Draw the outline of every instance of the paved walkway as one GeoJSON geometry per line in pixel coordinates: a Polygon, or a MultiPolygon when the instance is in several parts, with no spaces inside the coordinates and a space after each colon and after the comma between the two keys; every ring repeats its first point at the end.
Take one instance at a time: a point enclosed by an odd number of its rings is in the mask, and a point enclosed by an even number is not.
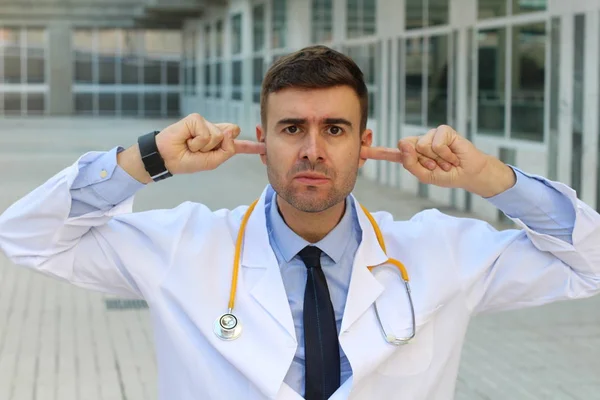
{"type": "MultiPolygon", "coordinates": [[[[92,292],[88,292],[11,265],[4,256],[0,254],[0,400],[150,400],[156,398],[156,367],[148,312],[137,303],[127,303],[92,292]]],[[[477,318],[471,325],[464,350],[457,390],[457,400],[476,399],[600,399],[600,298],[596,298],[477,318]]],[[[0,119],[0,168],[1,172],[0,212],[30,190],[89,150],[107,150],[116,145],[128,146],[140,134],[165,126],[169,121],[160,120],[58,119],[30,119],[0,119]]],[[[242,156],[231,160],[218,170],[201,174],[182,176],[150,186],[138,195],[135,210],[172,207],[186,200],[203,202],[212,208],[230,207],[249,202],[259,195],[266,182],[263,165],[253,156],[242,156]]],[[[359,181],[356,192],[366,206],[372,209],[387,209],[398,218],[407,218],[432,203],[369,182],[359,181]]]]}

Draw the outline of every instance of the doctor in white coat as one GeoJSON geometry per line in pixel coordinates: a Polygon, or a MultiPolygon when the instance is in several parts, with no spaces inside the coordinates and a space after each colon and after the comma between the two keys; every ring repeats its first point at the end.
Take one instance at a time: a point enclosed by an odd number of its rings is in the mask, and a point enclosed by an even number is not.
{"type": "Polygon", "coordinates": [[[240,128],[232,124],[213,124],[193,114],[159,132],[144,135],[130,148],[88,153],[6,210],[0,218],[0,248],[15,263],[89,289],[146,299],[150,307],[158,362],[159,396],[162,400],[233,399],[453,399],[462,345],[470,318],[480,313],[536,306],[559,300],[585,298],[600,292],[600,216],[565,185],[525,173],[485,154],[449,127],[442,126],[421,136],[400,140],[397,149],[371,148],[372,132],[366,128],[368,95],[361,71],[350,59],[324,46],[307,48],[282,58],[273,65],[264,79],[257,142],[236,140],[240,128]],[[434,210],[424,211],[405,221],[395,221],[388,212],[369,213],[351,193],[360,167],[370,158],[399,162],[423,183],[464,189],[489,200],[521,226],[520,230],[497,231],[482,221],[451,217],[434,210]],[[189,201],[173,209],[131,213],[134,194],[148,184],[174,175],[212,170],[238,153],[261,154],[270,182],[254,206],[214,211],[189,201]],[[398,269],[403,264],[408,276],[411,298],[398,269]]]}

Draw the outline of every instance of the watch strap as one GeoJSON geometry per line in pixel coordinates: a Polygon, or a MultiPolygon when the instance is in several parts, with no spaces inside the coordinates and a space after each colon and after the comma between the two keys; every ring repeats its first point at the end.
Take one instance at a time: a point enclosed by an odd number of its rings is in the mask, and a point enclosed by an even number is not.
{"type": "Polygon", "coordinates": [[[156,135],[161,131],[154,131],[138,137],[138,143],[142,161],[146,170],[155,182],[171,177],[172,175],[167,169],[163,159],[158,150],[156,143],[156,135]]]}

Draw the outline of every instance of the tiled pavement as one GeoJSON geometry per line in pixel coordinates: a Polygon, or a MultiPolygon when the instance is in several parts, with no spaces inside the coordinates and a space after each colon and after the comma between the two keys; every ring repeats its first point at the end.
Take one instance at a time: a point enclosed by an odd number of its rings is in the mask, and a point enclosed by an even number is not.
{"type": "MultiPolygon", "coordinates": [[[[11,265],[4,256],[0,254],[0,400],[150,400],[156,398],[156,367],[148,312],[144,309],[123,309],[118,300],[82,290],[11,265]]],[[[600,298],[596,298],[477,318],[471,324],[464,349],[457,389],[457,400],[478,399],[600,399],[600,298]]],[[[0,119],[0,211],[88,150],[107,150],[118,144],[128,146],[138,134],[165,126],[169,120],[54,119],[0,119]]],[[[233,159],[216,171],[171,179],[144,189],[137,197],[135,210],[157,207],[172,207],[185,200],[200,201],[212,208],[230,207],[253,200],[267,183],[263,168],[257,160],[245,156],[233,159]]],[[[398,218],[406,218],[432,204],[389,188],[385,188],[360,180],[356,192],[366,206],[372,209],[388,209],[398,218]]]]}

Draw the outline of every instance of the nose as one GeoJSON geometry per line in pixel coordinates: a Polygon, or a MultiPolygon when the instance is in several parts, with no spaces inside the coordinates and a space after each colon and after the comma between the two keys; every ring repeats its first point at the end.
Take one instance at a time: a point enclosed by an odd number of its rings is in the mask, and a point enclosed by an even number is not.
{"type": "Polygon", "coordinates": [[[313,165],[319,162],[324,160],[324,156],[323,139],[319,133],[318,129],[310,129],[304,137],[300,154],[300,158],[307,160],[313,165]]]}

